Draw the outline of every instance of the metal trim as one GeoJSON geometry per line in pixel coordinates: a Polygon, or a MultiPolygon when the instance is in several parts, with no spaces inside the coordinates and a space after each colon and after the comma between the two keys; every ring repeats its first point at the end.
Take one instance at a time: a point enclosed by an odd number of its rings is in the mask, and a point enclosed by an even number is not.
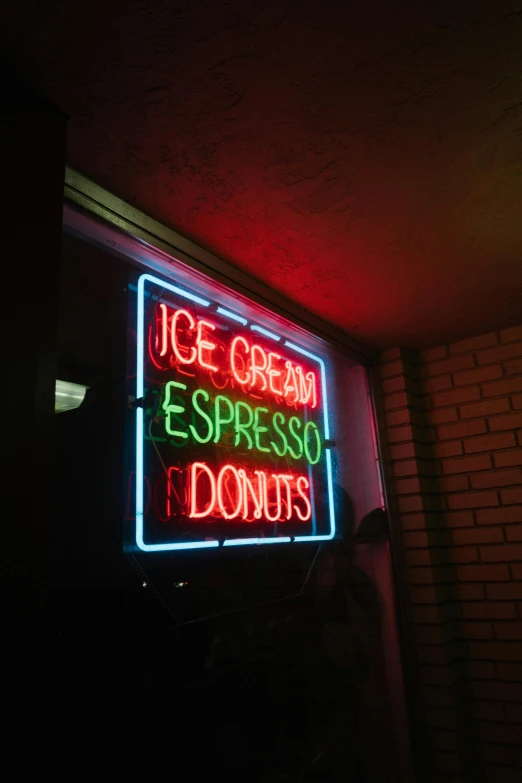
{"type": "Polygon", "coordinates": [[[108,223],[122,232],[187,264],[197,271],[201,272],[269,309],[283,316],[329,343],[358,362],[366,366],[375,363],[378,355],[376,350],[361,343],[320,318],[306,311],[299,305],[248,274],[228,263],[122,200],[70,167],[66,167],[64,197],[66,201],[108,223]]]}

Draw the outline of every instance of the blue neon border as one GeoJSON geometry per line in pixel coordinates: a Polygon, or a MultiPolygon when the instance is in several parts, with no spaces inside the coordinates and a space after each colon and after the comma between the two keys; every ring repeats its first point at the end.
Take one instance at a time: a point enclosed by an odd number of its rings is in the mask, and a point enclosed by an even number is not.
{"type": "MultiPolygon", "coordinates": [[[[220,546],[219,540],[193,542],[154,544],[146,544],[143,537],[144,531],[144,496],[143,447],[144,407],[136,407],[136,544],[139,549],[146,552],[153,552],[215,548],[220,546]]],[[[147,281],[206,307],[210,305],[210,301],[146,273],[139,276],[137,288],[137,350],[136,399],[142,399],[144,394],[144,313],[145,285],[147,281]]],[[[328,491],[328,504],[330,520],[330,533],[326,535],[317,535],[286,537],[247,538],[225,539],[223,547],[282,543],[324,541],[333,539],[336,531],[336,525],[334,505],[331,457],[330,449],[326,448],[327,483],[328,491]]],[[[330,439],[325,365],[324,360],[290,341],[284,341],[285,346],[317,362],[320,367],[323,407],[324,429],[325,441],[330,439]]],[[[255,331],[264,332],[259,326],[255,331]]]]}

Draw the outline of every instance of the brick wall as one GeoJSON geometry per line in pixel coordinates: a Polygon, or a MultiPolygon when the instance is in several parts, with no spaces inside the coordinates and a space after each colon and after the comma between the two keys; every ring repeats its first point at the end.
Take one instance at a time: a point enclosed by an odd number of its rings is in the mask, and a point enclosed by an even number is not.
{"type": "Polygon", "coordinates": [[[381,356],[382,431],[391,510],[399,536],[396,545],[406,621],[408,665],[417,701],[416,722],[425,745],[421,743],[424,780],[521,782],[522,772],[522,326],[417,353],[394,348],[381,356]]]}

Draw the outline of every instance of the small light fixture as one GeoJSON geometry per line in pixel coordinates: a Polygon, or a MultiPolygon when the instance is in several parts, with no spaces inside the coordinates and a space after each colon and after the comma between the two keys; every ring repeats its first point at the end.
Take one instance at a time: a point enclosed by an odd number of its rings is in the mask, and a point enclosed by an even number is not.
{"type": "Polygon", "coordinates": [[[55,413],[60,413],[78,408],[82,403],[85,397],[86,392],[89,387],[61,380],[56,380],[55,389],[55,413]]]}

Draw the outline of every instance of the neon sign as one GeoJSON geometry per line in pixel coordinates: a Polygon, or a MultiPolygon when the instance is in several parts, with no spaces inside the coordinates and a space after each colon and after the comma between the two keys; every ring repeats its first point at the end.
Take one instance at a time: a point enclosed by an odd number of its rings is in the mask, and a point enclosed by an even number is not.
{"type": "Polygon", "coordinates": [[[325,360],[317,353],[268,329],[242,314],[150,274],[142,274],[137,281],[136,367],[135,468],[130,486],[134,486],[135,497],[133,546],[147,552],[331,539],[335,534],[335,525],[325,360]]]}

